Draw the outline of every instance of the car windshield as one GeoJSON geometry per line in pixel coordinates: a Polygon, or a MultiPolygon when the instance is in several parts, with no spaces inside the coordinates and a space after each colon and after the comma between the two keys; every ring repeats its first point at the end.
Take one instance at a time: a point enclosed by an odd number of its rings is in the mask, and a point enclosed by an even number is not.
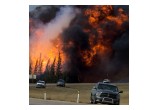
{"type": "Polygon", "coordinates": [[[63,79],[59,79],[58,82],[64,82],[64,80],[63,79]]]}
{"type": "Polygon", "coordinates": [[[114,92],[117,92],[118,90],[118,88],[117,87],[113,85],[103,84],[99,84],[98,87],[98,89],[103,89],[110,90],[114,92]]]}
{"type": "Polygon", "coordinates": [[[38,81],[38,83],[46,83],[43,81],[38,81]]]}

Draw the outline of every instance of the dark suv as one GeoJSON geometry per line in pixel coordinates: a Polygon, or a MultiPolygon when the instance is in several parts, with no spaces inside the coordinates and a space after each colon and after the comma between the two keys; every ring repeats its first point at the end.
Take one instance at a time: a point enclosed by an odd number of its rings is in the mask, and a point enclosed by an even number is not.
{"type": "Polygon", "coordinates": [[[107,83],[99,82],[92,88],[91,93],[90,102],[95,104],[98,103],[104,103],[118,105],[120,104],[120,94],[118,93],[123,93],[123,91],[119,91],[117,86],[110,83],[107,83]]]}
{"type": "Polygon", "coordinates": [[[63,79],[59,79],[57,82],[57,86],[65,87],[65,81],[63,79]]]}

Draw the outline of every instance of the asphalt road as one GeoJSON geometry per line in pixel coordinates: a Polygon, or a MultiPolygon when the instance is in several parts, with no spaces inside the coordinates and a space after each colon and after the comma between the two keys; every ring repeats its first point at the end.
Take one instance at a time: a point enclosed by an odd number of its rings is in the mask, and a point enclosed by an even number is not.
{"type": "Polygon", "coordinates": [[[66,101],[50,100],[39,99],[33,98],[29,98],[29,105],[85,105],[81,103],[68,102],[66,101]]]}

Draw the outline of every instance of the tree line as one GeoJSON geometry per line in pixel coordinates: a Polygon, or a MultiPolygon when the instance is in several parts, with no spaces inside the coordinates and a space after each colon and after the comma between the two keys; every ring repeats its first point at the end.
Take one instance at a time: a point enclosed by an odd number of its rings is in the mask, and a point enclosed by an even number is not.
{"type": "Polygon", "coordinates": [[[51,63],[51,61],[49,58],[45,67],[45,69],[43,72],[42,67],[44,66],[43,63],[43,59],[41,57],[41,53],[40,56],[36,61],[35,65],[32,65],[32,61],[30,59],[29,70],[29,74],[32,75],[30,74],[35,74],[36,76],[36,80],[43,80],[47,82],[48,83],[53,83],[57,82],[58,79],[63,79],[67,82],[69,82],[69,77],[67,73],[66,72],[62,72],[62,62],[60,52],[59,53],[58,58],[56,63],[56,58],[54,58],[54,59],[51,63]]]}

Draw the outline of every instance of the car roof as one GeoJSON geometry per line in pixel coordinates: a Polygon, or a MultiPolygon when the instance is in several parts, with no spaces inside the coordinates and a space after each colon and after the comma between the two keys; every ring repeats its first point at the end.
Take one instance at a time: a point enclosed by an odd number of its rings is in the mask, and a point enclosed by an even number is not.
{"type": "Polygon", "coordinates": [[[108,85],[117,86],[115,85],[110,83],[98,82],[98,84],[103,84],[108,85]]]}
{"type": "Polygon", "coordinates": [[[40,80],[37,82],[46,82],[41,80],[40,80]]]}

